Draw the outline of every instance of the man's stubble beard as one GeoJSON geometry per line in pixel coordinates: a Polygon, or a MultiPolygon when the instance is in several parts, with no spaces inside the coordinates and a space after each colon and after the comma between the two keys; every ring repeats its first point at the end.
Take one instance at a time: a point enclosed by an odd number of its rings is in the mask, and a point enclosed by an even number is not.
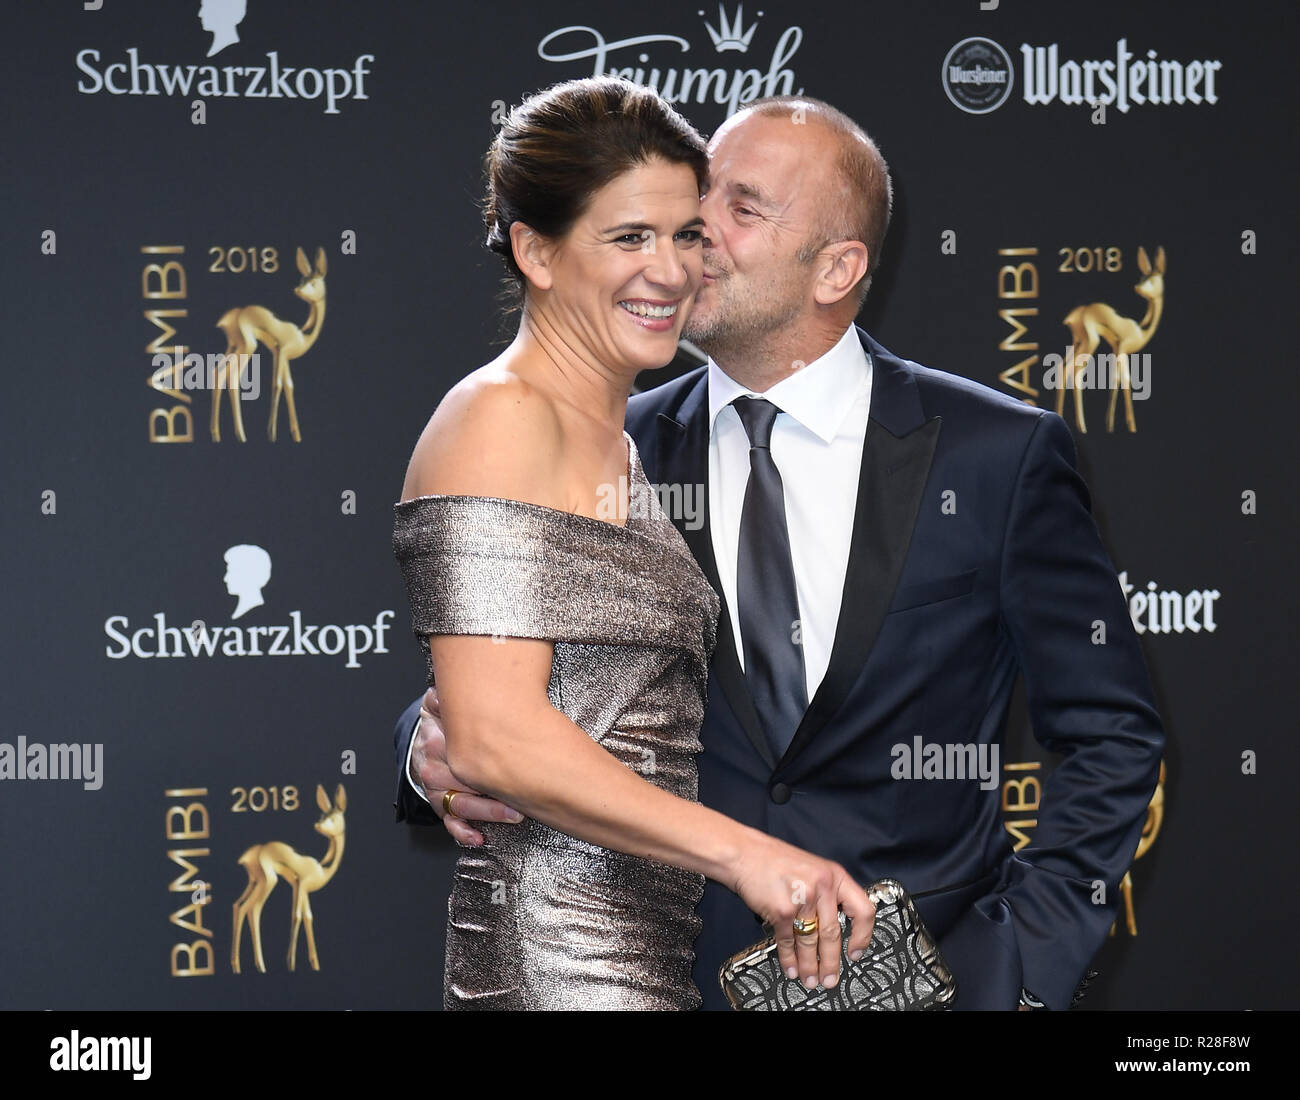
{"type": "Polygon", "coordinates": [[[722,274],[711,286],[715,298],[712,311],[705,316],[693,311],[687,318],[682,335],[723,367],[740,359],[767,358],[764,348],[773,343],[772,336],[798,317],[803,307],[800,289],[794,282],[784,288],[768,284],[761,289],[771,291],[767,294],[746,293],[744,287],[737,289],[730,274],[722,274]]]}

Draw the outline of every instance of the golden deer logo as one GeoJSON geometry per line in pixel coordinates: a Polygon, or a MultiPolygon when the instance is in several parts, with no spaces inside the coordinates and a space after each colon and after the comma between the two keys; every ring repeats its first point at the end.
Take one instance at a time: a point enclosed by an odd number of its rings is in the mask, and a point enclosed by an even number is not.
{"type": "Polygon", "coordinates": [[[1073,389],[1076,423],[1080,432],[1086,432],[1083,405],[1083,387],[1075,384],[1079,372],[1092,362],[1092,355],[1103,339],[1113,351],[1116,364],[1106,422],[1107,432],[1113,432],[1118,398],[1123,390],[1126,424],[1130,432],[1136,432],[1131,389],[1130,355],[1138,352],[1148,343],[1158,327],[1163,309],[1164,279],[1166,260],[1163,247],[1158,247],[1153,268],[1143,247],[1138,248],[1138,265],[1143,278],[1133,289],[1149,303],[1144,317],[1139,322],[1123,316],[1106,303],[1094,303],[1073,308],[1063,321],[1071,331],[1073,353],[1064,364],[1064,377],[1057,391],[1056,412],[1062,415],[1066,389],[1073,389]]]}
{"type": "Polygon", "coordinates": [[[325,314],[325,294],[326,256],[323,248],[317,247],[315,270],[309,265],[303,248],[297,248],[297,266],[302,278],[294,293],[309,304],[308,317],[301,327],[280,319],[266,307],[254,305],[228,310],[216,324],[227,336],[227,350],[218,368],[213,397],[210,428],[213,441],[220,441],[219,421],[223,388],[228,392],[236,436],[242,442],[246,441],[241,412],[238,363],[247,361],[259,342],[267,347],[273,357],[272,397],[268,431],[269,441],[276,442],[278,412],[281,395],[285,398],[292,438],[296,443],[301,441],[294,397],[294,384],[288,364],[309,351],[318,338],[325,314]]]}
{"type": "Polygon", "coordinates": [[[305,928],[309,961],[314,970],[320,970],[314,937],[313,918],[309,897],[332,879],[341,861],[344,845],[346,797],[343,785],[339,783],[333,805],[321,785],[317,785],[317,803],[323,815],[314,828],[330,841],[321,861],[300,854],[287,844],[277,841],[251,846],[238,860],[248,874],[248,885],[233,906],[232,971],[240,974],[240,948],[242,926],[247,921],[253,945],[255,965],[260,972],[266,973],[262,949],[260,923],[263,906],[280,878],[284,876],[293,886],[291,925],[287,962],[289,971],[294,971],[296,963],[296,947],[300,929],[305,928]]]}
{"type": "MultiPolygon", "coordinates": [[[[1139,842],[1134,857],[1134,862],[1145,854],[1153,844],[1160,830],[1163,821],[1164,807],[1164,789],[1166,778],[1166,765],[1162,759],[1157,786],[1150,801],[1139,842]]],[[[1120,889],[1127,930],[1132,937],[1138,935],[1132,895],[1133,886],[1130,868],[1125,874],[1120,885],[1120,889]]],[[[1111,926],[1110,935],[1114,936],[1118,920],[1111,926]]]]}

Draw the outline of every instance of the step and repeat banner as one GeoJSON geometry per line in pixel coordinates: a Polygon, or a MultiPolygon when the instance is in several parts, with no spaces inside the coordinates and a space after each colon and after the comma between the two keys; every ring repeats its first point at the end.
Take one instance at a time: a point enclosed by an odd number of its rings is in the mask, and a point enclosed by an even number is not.
{"type": "MultiPolygon", "coordinates": [[[[1170,737],[1163,773],[1086,1008],[1266,1008],[1293,1003],[1294,953],[1280,952],[1300,912],[1284,853],[1295,834],[1295,428],[1298,388],[1286,326],[1294,305],[1294,13],[1288,3],[1034,2],[659,3],[648,8],[578,0],[461,5],[281,0],[6,4],[1,288],[6,317],[3,455],[4,727],[0,734],[0,1008],[440,1008],[446,894],[458,849],[442,832],[394,824],[392,725],[425,676],[389,535],[413,441],[450,384],[497,353],[505,337],[497,260],[481,246],[481,157],[512,104],[556,80],[613,72],[657,88],[706,133],[758,95],[806,92],[843,108],[876,138],[894,173],[897,213],[861,323],[894,352],[1064,415],[1146,657],[1170,737]]],[[[1021,712],[1013,715],[1000,775],[1009,841],[1031,845],[1050,755],[1035,743],[1021,712]]]]}

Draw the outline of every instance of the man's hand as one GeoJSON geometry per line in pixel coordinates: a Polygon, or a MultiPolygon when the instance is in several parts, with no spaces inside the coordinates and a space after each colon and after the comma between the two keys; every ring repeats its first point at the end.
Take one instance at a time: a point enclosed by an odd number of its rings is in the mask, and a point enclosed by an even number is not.
{"type": "Polygon", "coordinates": [[[470,819],[516,823],[523,821],[523,815],[501,802],[473,791],[455,777],[448,767],[445,737],[440,724],[440,712],[436,689],[428,688],[421,705],[420,718],[411,749],[409,770],[412,779],[423,791],[450,834],[462,847],[477,847],[484,843],[482,835],[469,824],[470,819]],[[450,813],[443,813],[443,799],[448,790],[459,791],[454,797],[450,813]]]}

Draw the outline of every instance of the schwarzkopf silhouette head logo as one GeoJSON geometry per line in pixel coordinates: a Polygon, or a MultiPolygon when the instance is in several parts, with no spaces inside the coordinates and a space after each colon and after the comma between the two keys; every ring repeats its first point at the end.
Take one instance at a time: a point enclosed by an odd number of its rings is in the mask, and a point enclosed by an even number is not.
{"type": "Polygon", "coordinates": [[[262,590],[269,582],[271,575],[271,558],[263,548],[248,543],[229,547],[224,556],[227,566],[224,578],[228,593],[237,597],[238,603],[231,617],[237,619],[250,610],[263,604],[262,590]]]}
{"type": "Polygon", "coordinates": [[[202,0],[198,14],[203,30],[213,34],[213,41],[206,56],[212,57],[226,47],[240,40],[236,28],[246,15],[246,0],[202,0]]]}

